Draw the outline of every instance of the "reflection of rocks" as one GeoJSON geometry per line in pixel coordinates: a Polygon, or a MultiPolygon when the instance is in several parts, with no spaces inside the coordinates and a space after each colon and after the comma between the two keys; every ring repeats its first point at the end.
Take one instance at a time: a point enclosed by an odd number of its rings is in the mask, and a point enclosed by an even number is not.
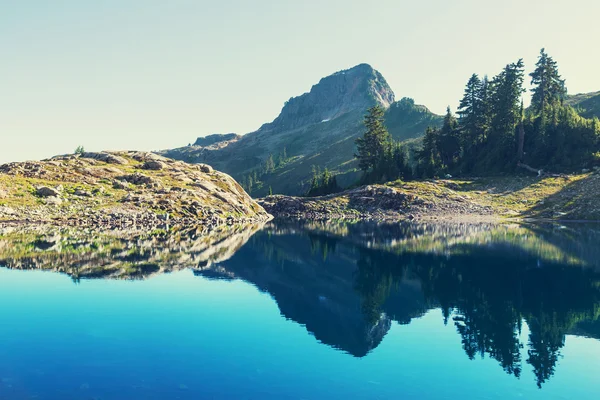
{"type": "Polygon", "coordinates": [[[146,278],[153,274],[188,268],[208,267],[231,257],[262,225],[221,226],[211,230],[204,228],[173,228],[170,232],[158,231],[150,233],[131,231],[92,234],[88,232],[84,232],[39,226],[23,228],[13,226],[0,229],[0,265],[15,269],[43,269],[67,274],[75,279],[96,278],[121,279],[135,279],[146,278]]]}

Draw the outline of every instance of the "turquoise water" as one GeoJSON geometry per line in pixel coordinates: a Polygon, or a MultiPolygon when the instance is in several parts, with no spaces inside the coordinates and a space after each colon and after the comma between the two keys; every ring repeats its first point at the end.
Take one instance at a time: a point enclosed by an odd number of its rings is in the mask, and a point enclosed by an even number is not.
{"type": "MultiPolygon", "coordinates": [[[[70,269],[61,272],[0,268],[0,399],[328,399],[333,398],[390,399],[596,399],[600,388],[600,306],[600,275],[595,264],[595,230],[506,228],[497,233],[488,227],[437,232],[429,228],[376,226],[312,227],[274,223],[245,240],[231,255],[212,263],[200,262],[196,268],[166,268],[139,279],[69,279],[70,269]]],[[[1,263],[15,268],[13,259],[5,257],[1,263]]],[[[82,257],[68,262],[81,263],[82,257]]]]}

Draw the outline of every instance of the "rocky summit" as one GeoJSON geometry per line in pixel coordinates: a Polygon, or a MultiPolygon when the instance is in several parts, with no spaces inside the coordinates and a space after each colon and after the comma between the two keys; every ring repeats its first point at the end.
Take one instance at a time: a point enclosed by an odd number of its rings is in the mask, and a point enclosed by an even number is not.
{"type": "Polygon", "coordinates": [[[0,166],[0,221],[41,222],[65,225],[86,225],[110,227],[155,226],[170,224],[182,224],[215,225],[265,221],[271,217],[243,189],[235,180],[205,164],[192,165],[145,152],[101,152],[58,156],[48,160],[5,164],[0,166]]]}
{"type": "Polygon", "coordinates": [[[328,169],[338,175],[338,182],[342,185],[351,185],[359,175],[354,157],[355,139],[364,133],[363,118],[368,108],[378,104],[386,110],[386,124],[396,141],[420,137],[428,126],[438,126],[442,119],[408,97],[396,102],[394,93],[387,83],[383,75],[367,64],[361,64],[352,68],[337,72],[322,79],[306,93],[288,100],[275,120],[262,126],[256,131],[241,136],[233,134],[213,135],[198,139],[194,145],[160,152],[164,156],[194,163],[207,163],[231,175],[246,186],[254,198],[268,194],[270,188],[277,193],[298,195],[305,193],[309,186],[313,168],[328,169]],[[249,178],[253,181],[251,187],[248,183],[249,178]]]}

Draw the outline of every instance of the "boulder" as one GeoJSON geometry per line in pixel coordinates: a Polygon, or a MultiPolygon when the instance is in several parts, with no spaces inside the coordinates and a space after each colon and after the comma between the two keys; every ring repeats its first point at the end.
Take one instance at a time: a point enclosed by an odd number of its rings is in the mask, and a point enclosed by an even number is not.
{"type": "Polygon", "coordinates": [[[80,158],[92,159],[104,162],[110,164],[126,165],[129,162],[125,158],[111,153],[105,152],[85,152],[80,155],[80,158]]]}
{"type": "Polygon", "coordinates": [[[36,188],[36,195],[40,197],[56,197],[60,196],[60,192],[56,189],[45,186],[40,186],[36,188]]]}
{"type": "Polygon", "coordinates": [[[148,160],[143,164],[141,168],[145,170],[162,170],[165,166],[161,161],[155,160],[148,160]]]}
{"type": "Polygon", "coordinates": [[[91,193],[88,191],[81,189],[76,189],[74,193],[75,196],[84,197],[92,197],[92,193],[91,193]]]}
{"type": "Polygon", "coordinates": [[[117,180],[123,181],[131,183],[135,185],[151,185],[155,182],[154,181],[151,177],[138,173],[133,173],[135,174],[126,175],[118,177],[117,176],[117,180]]]}
{"type": "Polygon", "coordinates": [[[206,164],[198,164],[198,168],[201,172],[206,173],[211,173],[215,170],[212,167],[206,164]]]}

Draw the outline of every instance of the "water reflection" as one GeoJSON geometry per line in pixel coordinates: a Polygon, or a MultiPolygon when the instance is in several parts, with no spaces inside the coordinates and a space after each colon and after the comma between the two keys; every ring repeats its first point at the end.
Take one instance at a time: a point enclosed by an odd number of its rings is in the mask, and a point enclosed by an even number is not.
{"type": "Polygon", "coordinates": [[[454,225],[293,223],[276,222],[265,226],[225,227],[209,232],[196,229],[175,229],[171,231],[102,233],[14,228],[0,230],[0,264],[15,269],[47,269],[68,274],[76,282],[84,278],[139,279],[184,268],[192,268],[195,275],[216,279],[241,279],[272,295],[284,317],[303,325],[318,341],[357,357],[364,357],[381,343],[393,323],[407,324],[432,309],[442,309],[444,324],[453,324],[461,338],[463,350],[468,358],[489,357],[497,361],[505,372],[519,378],[525,365],[534,370],[537,385],[541,387],[555,372],[567,334],[600,338],[600,229],[596,226],[539,226],[472,224],[454,225]],[[526,324],[528,334],[524,341],[522,333],[526,324]]]}

